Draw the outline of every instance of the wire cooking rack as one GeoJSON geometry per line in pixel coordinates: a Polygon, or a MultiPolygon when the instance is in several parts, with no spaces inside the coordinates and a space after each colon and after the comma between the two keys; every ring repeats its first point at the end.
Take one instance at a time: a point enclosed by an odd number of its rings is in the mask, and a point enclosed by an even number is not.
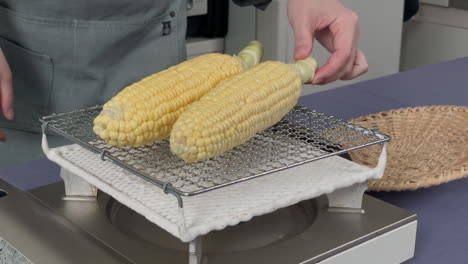
{"type": "Polygon", "coordinates": [[[220,156],[201,162],[188,164],[171,153],[168,139],[140,147],[112,147],[96,136],[92,130],[94,119],[102,109],[101,105],[93,107],[49,116],[41,118],[43,125],[43,134],[48,130],[67,138],[96,153],[100,153],[103,160],[107,159],[162,188],[167,193],[174,193],[180,201],[180,196],[192,196],[303,164],[332,156],[344,154],[353,150],[389,141],[389,137],[374,130],[361,127],[335,118],[301,106],[297,106],[276,125],[258,134],[253,138],[220,156]]]}

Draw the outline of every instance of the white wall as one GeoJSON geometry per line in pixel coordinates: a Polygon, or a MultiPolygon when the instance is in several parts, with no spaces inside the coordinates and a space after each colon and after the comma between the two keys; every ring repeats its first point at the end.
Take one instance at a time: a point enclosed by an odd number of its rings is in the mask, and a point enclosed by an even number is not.
{"type": "Polygon", "coordinates": [[[250,41],[256,39],[256,11],[254,7],[245,7],[241,8],[234,4],[231,0],[229,4],[228,25],[228,33],[225,38],[225,53],[230,54],[236,54],[250,41]]]}
{"type": "Polygon", "coordinates": [[[465,10],[427,5],[422,5],[419,14],[411,21],[405,23],[402,46],[402,55],[401,70],[407,70],[454,59],[468,56],[468,10],[465,10]]]}
{"type": "MultiPolygon", "coordinates": [[[[329,89],[357,82],[373,79],[395,73],[399,72],[400,61],[404,0],[342,0],[343,4],[354,10],[358,14],[362,31],[360,41],[360,47],[365,54],[369,64],[369,71],[360,77],[350,81],[337,81],[320,88],[314,87],[313,91],[310,89],[305,93],[311,93],[317,90],[329,89]]],[[[314,50],[313,55],[323,64],[330,55],[323,47],[316,45],[318,48],[314,50]]]]}
{"type": "MultiPolygon", "coordinates": [[[[360,44],[368,59],[370,67],[369,72],[361,77],[351,81],[339,81],[324,86],[304,87],[304,95],[352,83],[375,78],[398,72],[400,64],[403,8],[404,0],[341,0],[345,5],[352,9],[359,15],[362,32],[360,44]]],[[[230,15],[230,26],[229,33],[226,39],[226,52],[233,54],[248,41],[255,37],[263,41],[265,45],[265,59],[272,59],[284,61],[291,61],[294,48],[294,38],[287,19],[287,0],[274,0],[266,11],[259,11],[231,6],[230,15]]],[[[316,44],[312,55],[322,64],[328,59],[329,53],[322,47],[316,44]]]]}

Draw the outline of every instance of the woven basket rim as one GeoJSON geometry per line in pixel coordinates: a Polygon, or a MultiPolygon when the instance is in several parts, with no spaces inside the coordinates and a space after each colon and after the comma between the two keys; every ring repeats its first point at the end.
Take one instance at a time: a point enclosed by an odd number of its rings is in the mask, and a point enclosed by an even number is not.
{"type": "Polygon", "coordinates": [[[428,106],[422,106],[408,107],[404,107],[386,110],[381,111],[353,118],[348,121],[352,121],[357,120],[364,118],[368,118],[374,116],[392,113],[411,111],[417,110],[430,111],[442,110],[451,109],[459,109],[464,111],[468,111],[468,106],[450,105],[432,105],[428,106]]]}
{"type": "MultiPolygon", "coordinates": [[[[397,175],[397,169],[387,167],[383,178],[369,181],[369,191],[397,191],[414,190],[422,188],[427,188],[445,183],[468,176],[468,143],[465,147],[457,145],[459,141],[468,142],[468,107],[455,105],[432,105],[428,106],[406,107],[382,111],[350,119],[349,122],[365,127],[370,127],[369,124],[383,124],[388,126],[376,129],[390,136],[389,146],[387,150],[388,160],[402,158],[400,151],[392,150],[390,145],[394,144],[407,143],[416,140],[432,142],[429,139],[421,139],[421,136],[413,135],[401,137],[400,133],[396,136],[388,131],[384,131],[393,124],[393,120],[397,120],[399,125],[404,125],[405,120],[410,125],[422,120],[420,119],[405,118],[410,112],[413,116],[421,114],[421,118],[433,117],[439,117],[450,112],[460,112],[461,116],[453,116],[462,126],[453,126],[447,132],[447,139],[454,133],[458,135],[462,135],[463,138],[456,137],[460,140],[449,143],[444,142],[449,149],[457,149],[463,154],[459,157],[446,157],[443,155],[431,155],[438,156],[436,162],[452,161],[456,160],[455,166],[441,170],[429,171],[422,173],[416,173],[417,177],[413,178],[409,174],[397,175]],[[460,131],[456,131],[459,127],[460,131]]],[[[427,144],[421,152],[426,154],[429,150],[437,153],[437,149],[431,149],[438,144],[427,144]]],[[[419,159],[417,164],[425,164],[419,159]]],[[[426,165],[435,160],[428,160],[426,165]]],[[[435,126],[443,126],[435,122],[435,126]]],[[[406,172],[405,168],[399,168],[406,172]]]]}

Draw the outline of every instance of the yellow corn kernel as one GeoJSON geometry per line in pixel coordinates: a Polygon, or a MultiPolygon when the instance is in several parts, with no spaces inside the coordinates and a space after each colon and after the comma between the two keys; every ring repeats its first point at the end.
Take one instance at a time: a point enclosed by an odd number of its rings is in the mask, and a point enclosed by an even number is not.
{"type": "Polygon", "coordinates": [[[281,120],[296,104],[301,92],[301,84],[313,79],[317,65],[315,59],[309,58],[303,61],[299,61],[294,64],[287,64],[279,62],[270,61],[262,63],[242,73],[236,75],[223,81],[198,101],[190,105],[173,126],[170,138],[171,151],[187,162],[196,162],[220,155],[229,150],[247,141],[257,133],[272,126],[281,120]]]}
{"type": "Polygon", "coordinates": [[[220,82],[257,64],[263,54],[262,44],[254,40],[236,56],[232,56],[216,53],[206,54],[186,61],[143,79],[125,88],[102,106],[103,110],[94,120],[93,131],[110,145],[139,146],[157,141],[168,137],[173,125],[187,106],[198,100],[212,89],[220,82]],[[128,138],[121,143],[119,137],[109,132],[122,133],[134,133],[135,139],[131,140],[128,138]]]}

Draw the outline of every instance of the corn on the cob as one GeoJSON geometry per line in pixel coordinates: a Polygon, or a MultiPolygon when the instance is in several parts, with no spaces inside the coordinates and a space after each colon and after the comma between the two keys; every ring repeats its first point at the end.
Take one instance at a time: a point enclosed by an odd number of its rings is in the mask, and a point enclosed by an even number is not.
{"type": "Polygon", "coordinates": [[[253,41],[236,56],[214,53],[206,54],[184,62],[165,70],[147,77],[125,88],[105,104],[102,111],[94,120],[93,131],[110,145],[117,146],[139,146],[169,137],[172,126],[179,116],[190,104],[198,100],[213,88],[221,81],[259,63],[263,54],[263,48],[260,42],[253,41]]]}
{"type": "Polygon", "coordinates": [[[171,151],[187,162],[198,162],[219,155],[248,140],[257,133],[279,122],[296,104],[301,92],[301,84],[312,80],[318,64],[313,58],[309,58],[292,64],[270,61],[262,63],[244,72],[225,80],[199,100],[191,105],[179,118],[173,127],[170,138],[171,151]]]}

